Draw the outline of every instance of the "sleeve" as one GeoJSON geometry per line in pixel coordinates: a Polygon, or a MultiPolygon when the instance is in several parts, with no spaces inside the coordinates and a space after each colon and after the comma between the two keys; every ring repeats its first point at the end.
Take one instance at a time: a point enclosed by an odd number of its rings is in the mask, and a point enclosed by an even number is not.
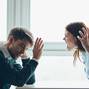
{"type": "Polygon", "coordinates": [[[85,64],[87,77],[89,80],[89,52],[86,52],[86,63],[85,64]]]}
{"type": "MultiPolygon", "coordinates": [[[[34,72],[31,77],[27,80],[26,84],[30,84],[28,85],[33,84],[34,84],[36,80],[35,79],[35,72],[34,72]]],[[[30,59],[31,58],[26,58],[28,59],[22,59],[23,68],[26,64],[27,64],[30,59]]]]}
{"type": "Polygon", "coordinates": [[[1,52],[0,55],[0,66],[1,64],[0,68],[1,66],[0,71],[1,75],[0,73],[1,77],[0,75],[2,82],[17,86],[23,86],[28,80],[29,79],[31,78],[34,73],[35,70],[38,64],[37,62],[33,60],[29,60],[23,68],[22,69],[18,63],[18,66],[15,67],[11,64],[13,63],[11,63],[7,60],[5,58],[2,54],[1,52]]]}

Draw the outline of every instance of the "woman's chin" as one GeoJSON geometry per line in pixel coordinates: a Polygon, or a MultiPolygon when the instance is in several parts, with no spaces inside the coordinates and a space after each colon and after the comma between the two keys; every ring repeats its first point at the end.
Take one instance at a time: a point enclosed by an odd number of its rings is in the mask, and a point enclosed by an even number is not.
{"type": "Polygon", "coordinates": [[[67,49],[70,51],[73,49],[67,46],[67,49]]]}

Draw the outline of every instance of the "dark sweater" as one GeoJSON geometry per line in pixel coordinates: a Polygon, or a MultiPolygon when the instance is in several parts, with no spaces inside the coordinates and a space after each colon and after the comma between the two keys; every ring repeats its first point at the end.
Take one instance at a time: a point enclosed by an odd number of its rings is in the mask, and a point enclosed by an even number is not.
{"type": "Polygon", "coordinates": [[[21,65],[16,63],[15,59],[12,58],[8,59],[10,58],[5,58],[5,57],[2,51],[0,51],[0,89],[9,89],[11,85],[14,85],[20,87],[24,85],[25,84],[33,84],[35,81],[35,77],[34,72],[36,68],[38,63],[34,60],[30,60],[29,58],[27,59],[25,59],[21,62],[23,62],[23,67],[22,69],[21,65]]]}

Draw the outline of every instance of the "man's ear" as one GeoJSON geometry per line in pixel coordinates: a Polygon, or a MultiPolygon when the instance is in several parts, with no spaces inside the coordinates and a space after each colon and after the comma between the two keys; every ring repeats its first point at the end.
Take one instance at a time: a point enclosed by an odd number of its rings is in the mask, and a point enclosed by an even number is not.
{"type": "Polygon", "coordinates": [[[13,44],[14,40],[14,37],[13,36],[9,36],[8,41],[9,46],[10,45],[13,44]]]}

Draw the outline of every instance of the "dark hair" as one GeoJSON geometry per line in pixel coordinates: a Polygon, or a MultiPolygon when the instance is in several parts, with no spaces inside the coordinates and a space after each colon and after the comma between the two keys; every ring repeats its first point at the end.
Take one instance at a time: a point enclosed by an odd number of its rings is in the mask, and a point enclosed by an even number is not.
{"type": "Polygon", "coordinates": [[[72,34],[77,40],[76,44],[77,46],[77,48],[74,53],[74,62],[78,57],[80,60],[79,56],[79,51],[85,51],[85,50],[82,45],[78,38],[76,37],[79,36],[80,36],[79,31],[80,31],[84,32],[82,30],[83,26],[85,29],[85,24],[81,22],[73,22],[75,23],[70,23],[70,24],[66,26],[66,30],[72,34]]]}
{"type": "Polygon", "coordinates": [[[8,38],[11,36],[13,36],[15,40],[19,40],[17,39],[22,40],[28,41],[32,46],[33,44],[33,36],[31,32],[24,28],[18,27],[14,27],[16,28],[11,29],[10,34],[9,32],[8,38]]]}

